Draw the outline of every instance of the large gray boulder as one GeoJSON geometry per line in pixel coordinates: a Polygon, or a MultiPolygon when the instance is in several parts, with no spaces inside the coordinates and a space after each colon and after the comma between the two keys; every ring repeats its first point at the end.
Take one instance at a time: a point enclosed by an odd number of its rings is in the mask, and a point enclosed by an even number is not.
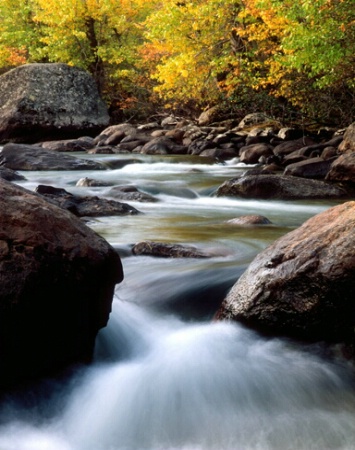
{"type": "Polygon", "coordinates": [[[355,255],[354,251],[355,231],[355,202],[347,202],[317,215],[305,222],[302,226],[282,237],[258,255],[233,287],[227,296],[217,316],[221,319],[239,320],[261,330],[311,340],[341,342],[351,345],[355,343],[355,255]]]}
{"type": "Polygon", "coordinates": [[[109,122],[109,117],[106,106],[100,97],[94,80],[87,72],[64,64],[54,63],[52,64],[30,64],[18,67],[0,76],[0,142],[14,141],[31,143],[47,139],[57,139],[75,137],[86,134],[97,135],[109,122]]]}
{"type": "Polygon", "coordinates": [[[109,318],[115,285],[123,279],[123,273],[120,258],[110,245],[71,213],[53,205],[38,195],[6,181],[0,179],[0,309],[0,388],[25,380],[49,374],[62,369],[73,363],[91,361],[95,338],[99,329],[105,326],[109,318]]]}

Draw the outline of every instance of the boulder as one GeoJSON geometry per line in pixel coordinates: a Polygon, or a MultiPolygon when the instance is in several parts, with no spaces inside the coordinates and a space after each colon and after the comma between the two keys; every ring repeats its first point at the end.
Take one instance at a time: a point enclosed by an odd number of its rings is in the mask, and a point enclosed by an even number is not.
{"type": "Polygon", "coordinates": [[[239,122],[238,127],[238,128],[242,128],[249,127],[253,125],[258,124],[265,123],[271,120],[270,118],[263,113],[257,112],[256,113],[252,113],[248,114],[239,122]]]}
{"type": "Polygon", "coordinates": [[[355,151],[350,153],[345,153],[343,154],[333,162],[327,175],[326,179],[330,181],[355,183],[355,151]]]}
{"type": "Polygon", "coordinates": [[[302,339],[321,341],[355,343],[355,256],[354,251],[355,229],[355,202],[348,202],[329,209],[311,218],[297,229],[280,238],[256,257],[228,294],[217,316],[221,319],[239,320],[264,331],[282,334],[302,339]]]}
{"type": "Polygon", "coordinates": [[[177,258],[206,258],[210,256],[200,251],[194,247],[190,246],[175,244],[167,244],[158,242],[148,241],[144,241],[138,243],[133,246],[132,251],[133,255],[146,255],[158,257],[177,258]]]}
{"type": "Polygon", "coordinates": [[[140,212],[128,204],[112,200],[109,200],[95,196],[76,196],[61,188],[57,188],[50,186],[40,185],[36,187],[36,192],[44,197],[45,199],[59,207],[67,210],[79,217],[96,217],[124,215],[134,215],[140,212]]]}
{"type": "Polygon", "coordinates": [[[300,138],[295,140],[291,140],[279,143],[279,144],[274,147],[273,152],[276,156],[284,157],[284,156],[292,153],[308,145],[311,145],[315,142],[310,139],[310,138],[305,136],[305,137],[300,138]]]}
{"type": "Polygon", "coordinates": [[[27,171],[36,170],[40,171],[45,170],[106,170],[106,167],[101,163],[72,156],[54,151],[43,149],[41,146],[11,143],[7,143],[0,151],[0,165],[13,170],[20,170],[27,171]]]}
{"type": "Polygon", "coordinates": [[[285,175],[261,174],[257,175],[246,175],[241,177],[228,180],[217,189],[216,196],[232,196],[245,198],[278,199],[288,200],[293,199],[310,199],[341,198],[347,195],[346,190],[338,186],[330,184],[320,180],[315,180],[285,175]]]}
{"type": "Polygon", "coordinates": [[[48,150],[60,152],[85,152],[93,148],[94,144],[94,139],[90,137],[82,137],[77,139],[71,139],[55,141],[47,141],[40,143],[41,147],[48,150]]]}
{"type": "Polygon", "coordinates": [[[7,167],[1,167],[0,165],[0,178],[1,178],[8,181],[21,181],[25,180],[25,177],[22,175],[11,169],[5,168],[7,167]]]}
{"type": "Polygon", "coordinates": [[[328,146],[324,148],[320,156],[321,158],[326,159],[324,160],[330,159],[336,156],[339,156],[337,148],[333,146],[328,146]]]}
{"type": "Polygon", "coordinates": [[[123,124],[112,125],[104,129],[94,140],[94,145],[115,145],[121,141],[125,136],[132,136],[137,133],[137,129],[132,125],[128,123],[121,123],[123,124]]]}
{"type": "Polygon", "coordinates": [[[145,154],[157,155],[174,154],[187,154],[187,147],[180,145],[176,143],[171,139],[164,136],[162,137],[154,138],[145,144],[141,149],[140,153],[145,154]]]}
{"type": "Polygon", "coordinates": [[[6,142],[11,141],[31,143],[46,139],[65,139],[88,134],[93,136],[99,133],[109,122],[109,116],[106,106],[99,96],[96,84],[91,75],[84,71],[64,64],[55,63],[53,64],[30,64],[18,67],[0,76],[0,142],[6,142]]]}
{"type": "Polygon", "coordinates": [[[331,139],[325,142],[320,142],[314,143],[310,145],[307,145],[298,150],[295,151],[289,155],[289,156],[293,154],[295,155],[297,154],[301,156],[312,157],[320,156],[325,148],[330,147],[336,147],[336,149],[343,140],[343,136],[339,135],[338,135],[336,136],[335,136],[331,139]]]}
{"type": "Polygon", "coordinates": [[[284,172],[285,175],[291,175],[304,178],[320,179],[324,179],[327,175],[333,162],[337,158],[329,159],[325,160],[319,157],[314,158],[310,158],[296,163],[290,164],[287,166],[284,172]]]}
{"type": "Polygon", "coordinates": [[[299,128],[284,127],[279,130],[277,136],[279,138],[286,141],[295,140],[299,139],[304,137],[304,130],[299,128]]]}
{"type": "Polygon", "coordinates": [[[264,143],[258,143],[245,146],[240,149],[240,162],[247,164],[257,164],[262,156],[266,158],[274,154],[273,153],[272,148],[268,145],[264,143]]]}
{"type": "Polygon", "coordinates": [[[203,126],[208,125],[213,122],[217,119],[220,113],[220,109],[218,106],[214,106],[207,109],[201,113],[197,120],[199,126],[203,126]]]}
{"type": "Polygon", "coordinates": [[[350,124],[348,128],[346,130],[344,134],[343,140],[339,146],[338,149],[342,152],[354,152],[355,150],[355,122],[351,124],[350,124]]]}
{"type": "Polygon", "coordinates": [[[99,329],[105,326],[108,321],[115,285],[122,281],[123,273],[120,259],[116,251],[103,239],[72,214],[49,203],[38,195],[0,179],[0,208],[1,212],[0,231],[0,303],[1,307],[0,324],[0,388],[65,369],[70,364],[91,361],[95,338],[99,329]]]}

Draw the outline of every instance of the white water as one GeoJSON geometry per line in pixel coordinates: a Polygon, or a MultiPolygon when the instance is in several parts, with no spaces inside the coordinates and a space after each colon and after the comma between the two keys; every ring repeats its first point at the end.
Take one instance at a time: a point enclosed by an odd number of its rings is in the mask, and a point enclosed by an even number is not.
{"type": "MultiPolygon", "coordinates": [[[[31,188],[52,178],[52,184],[77,192],[72,183],[82,176],[115,180],[120,184],[128,183],[158,188],[161,203],[133,205],[145,213],[139,216],[97,219],[89,224],[122,251],[140,239],[162,239],[204,247],[218,256],[208,260],[165,260],[158,258],[124,256],[122,260],[126,279],[117,289],[109,326],[100,332],[96,348],[96,363],[88,369],[79,368],[63,380],[45,380],[41,386],[21,393],[21,401],[11,397],[3,402],[1,413],[0,450],[327,450],[350,450],[355,448],[355,377],[350,366],[324,357],[321,346],[305,346],[286,340],[265,338],[236,324],[210,322],[213,306],[206,301],[222,295],[226,286],[230,286],[254,256],[271,241],[301,223],[308,217],[326,208],[327,204],[294,202],[286,205],[281,202],[264,202],[214,198],[203,194],[207,186],[217,185],[240,169],[235,166],[201,166],[202,175],[186,173],[188,165],[175,163],[152,165],[151,161],[104,173],[30,173],[24,185],[31,188]],[[246,213],[262,213],[274,222],[275,226],[243,229],[226,226],[225,220],[246,213]],[[186,189],[194,191],[195,199],[177,195],[186,189]],[[168,194],[165,190],[174,185],[184,190],[168,194]]],[[[105,196],[105,188],[85,191],[105,196]]]]}

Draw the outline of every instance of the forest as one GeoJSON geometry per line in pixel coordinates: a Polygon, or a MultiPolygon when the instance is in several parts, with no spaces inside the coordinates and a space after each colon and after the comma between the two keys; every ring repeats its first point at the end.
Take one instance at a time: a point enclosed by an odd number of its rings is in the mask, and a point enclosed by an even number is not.
{"type": "Polygon", "coordinates": [[[22,64],[37,62],[62,62],[85,69],[94,76],[101,94],[113,115],[139,119],[146,118],[158,111],[173,111],[194,116],[208,107],[217,106],[227,118],[261,110],[277,120],[311,123],[343,127],[355,120],[355,0],[175,0],[0,0],[0,73],[22,64]]]}

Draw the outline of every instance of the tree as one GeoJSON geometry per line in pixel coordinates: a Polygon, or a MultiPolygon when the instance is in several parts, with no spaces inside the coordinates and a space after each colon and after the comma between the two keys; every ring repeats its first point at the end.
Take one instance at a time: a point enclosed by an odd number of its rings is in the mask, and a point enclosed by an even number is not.
{"type": "Polygon", "coordinates": [[[36,54],[38,49],[41,45],[39,41],[40,31],[38,26],[33,19],[33,4],[32,0],[3,0],[0,4],[0,66],[3,70],[18,65],[31,61],[32,55],[36,54]]]}
{"type": "MultiPolygon", "coordinates": [[[[243,36],[249,43],[257,41],[256,54],[259,61],[260,51],[265,51],[261,66],[255,81],[255,86],[266,87],[274,96],[286,98],[289,102],[302,110],[306,114],[318,120],[341,122],[348,122],[354,116],[355,108],[354,104],[355,70],[353,49],[355,44],[355,3],[351,0],[303,0],[298,2],[275,0],[246,0],[246,7],[242,13],[250,23],[244,30],[243,36]],[[269,53],[265,50],[269,44],[269,53]]],[[[252,65],[256,63],[253,57],[252,65]]]]}
{"type": "Polygon", "coordinates": [[[89,70],[94,76],[102,93],[111,105],[118,106],[136,105],[141,101],[160,99],[171,105],[191,105],[200,108],[222,102],[239,107],[249,104],[250,109],[270,108],[276,112],[281,101],[318,120],[341,122],[355,119],[355,58],[353,50],[355,46],[355,4],[352,0],[205,0],[36,0],[0,0],[0,68],[4,69],[26,62],[64,62],[89,70]]]}
{"type": "Polygon", "coordinates": [[[133,95],[142,70],[138,65],[136,48],[142,43],[142,22],[156,1],[130,0],[3,0],[0,10],[1,29],[0,46],[0,64],[4,66],[6,58],[10,64],[14,54],[21,55],[24,51],[26,55],[22,62],[62,62],[88,70],[93,74],[102,93],[107,97],[111,97],[114,90],[120,91],[126,90],[126,96],[133,95]]]}
{"type": "Polygon", "coordinates": [[[178,103],[187,103],[192,101],[198,104],[205,104],[209,102],[215,102],[222,92],[217,81],[229,67],[233,58],[232,37],[233,29],[240,3],[233,0],[183,1],[167,0],[145,20],[146,31],[144,35],[146,40],[141,51],[147,62],[151,64],[152,77],[158,82],[155,90],[162,98],[178,103]]]}

